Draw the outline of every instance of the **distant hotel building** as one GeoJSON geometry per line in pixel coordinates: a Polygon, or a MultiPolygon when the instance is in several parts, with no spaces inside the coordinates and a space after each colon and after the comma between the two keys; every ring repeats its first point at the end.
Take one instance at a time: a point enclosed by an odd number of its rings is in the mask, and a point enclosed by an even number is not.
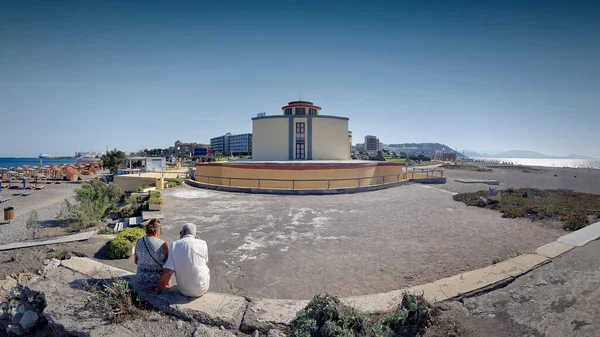
{"type": "Polygon", "coordinates": [[[265,116],[261,114],[253,119],[253,160],[270,161],[305,160],[347,160],[350,156],[351,134],[348,129],[348,118],[344,117],[320,115],[321,107],[315,105],[311,102],[303,101],[292,101],[282,108],[282,115],[265,116]]]}
{"type": "Polygon", "coordinates": [[[211,146],[214,150],[216,152],[224,154],[243,155],[250,155],[252,152],[252,134],[249,133],[233,135],[229,133],[225,134],[225,135],[213,138],[210,140],[211,146]]]}
{"type": "Polygon", "coordinates": [[[368,135],[364,137],[364,151],[368,153],[371,152],[376,152],[380,150],[380,144],[379,140],[376,136],[368,135]]]}

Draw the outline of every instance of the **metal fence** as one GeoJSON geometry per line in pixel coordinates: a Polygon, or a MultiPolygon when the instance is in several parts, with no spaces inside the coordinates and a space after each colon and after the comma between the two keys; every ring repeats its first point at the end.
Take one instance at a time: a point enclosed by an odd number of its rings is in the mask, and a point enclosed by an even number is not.
{"type": "Polygon", "coordinates": [[[404,173],[400,174],[355,178],[323,179],[295,179],[291,180],[285,179],[257,178],[245,178],[223,177],[199,175],[195,174],[195,180],[198,182],[215,185],[225,186],[276,189],[314,189],[321,188],[325,189],[338,188],[351,188],[369,186],[378,186],[401,181],[409,179],[410,174],[404,173]],[[269,187],[269,182],[275,182],[279,183],[284,182],[290,185],[287,187],[269,187]],[[255,182],[255,184],[235,184],[236,181],[248,181],[255,182]],[[320,187],[306,187],[310,182],[313,185],[323,185],[320,187]],[[342,182],[354,182],[351,184],[339,184],[342,182]]]}
{"type": "Polygon", "coordinates": [[[443,170],[435,169],[424,169],[414,168],[413,166],[412,171],[408,171],[404,174],[408,176],[407,177],[406,179],[422,178],[439,178],[443,177],[443,170]]]}

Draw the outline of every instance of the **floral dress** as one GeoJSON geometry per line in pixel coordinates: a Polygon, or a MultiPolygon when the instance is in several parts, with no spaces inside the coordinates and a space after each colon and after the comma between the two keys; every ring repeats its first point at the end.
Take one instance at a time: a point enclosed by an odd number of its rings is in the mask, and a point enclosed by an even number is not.
{"type": "Polygon", "coordinates": [[[160,239],[146,236],[138,240],[135,250],[138,260],[137,265],[136,278],[139,283],[151,285],[157,285],[163,270],[163,266],[165,258],[165,253],[163,250],[163,245],[164,241],[160,239]]]}

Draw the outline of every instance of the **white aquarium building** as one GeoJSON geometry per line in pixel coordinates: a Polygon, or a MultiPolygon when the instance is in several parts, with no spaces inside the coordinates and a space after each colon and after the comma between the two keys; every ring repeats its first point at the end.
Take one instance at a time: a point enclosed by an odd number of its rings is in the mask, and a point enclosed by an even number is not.
{"type": "Polygon", "coordinates": [[[252,159],[260,161],[316,160],[349,160],[351,141],[351,135],[348,129],[349,118],[336,116],[320,115],[321,108],[308,101],[292,101],[282,108],[283,115],[260,115],[253,118],[252,147],[252,159]]]}

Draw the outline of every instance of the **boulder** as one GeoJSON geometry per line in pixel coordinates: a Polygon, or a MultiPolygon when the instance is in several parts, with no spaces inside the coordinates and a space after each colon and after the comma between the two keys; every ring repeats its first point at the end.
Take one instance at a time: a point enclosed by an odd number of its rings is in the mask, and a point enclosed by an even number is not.
{"type": "Polygon", "coordinates": [[[25,330],[27,330],[35,326],[38,321],[39,317],[39,316],[37,312],[32,310],[29,310],[24,313],[19,321],[19,325],[25,330]]]}

